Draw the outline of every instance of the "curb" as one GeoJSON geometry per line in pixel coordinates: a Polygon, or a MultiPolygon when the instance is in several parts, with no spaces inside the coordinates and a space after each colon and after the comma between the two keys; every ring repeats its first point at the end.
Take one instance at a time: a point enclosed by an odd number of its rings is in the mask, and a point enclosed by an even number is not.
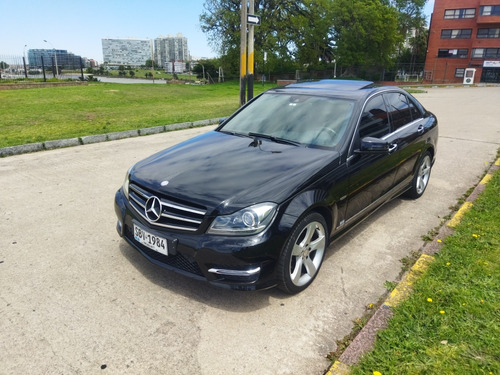
{"type": "Polygon", "coordinates": [[[490,167],[487,173],[467,198],[460,208],[447,223],[442,226],[432,242],[427,243],[421,248],[422,254],[416,262],[406,274],[404,274],[401,280],[385,301],[378,309],[359,333],[344,351],[336,362],[330,366],[324,375],[349,375],[351,371],[351,367],[357,364],[361,356],[372,350],[374,345],[378,330],[385,329],[389,320],[393,315],[393,308],[408,297],[412,290],[412,286],[415,282],[427,269],[430,263],[434,260],[434,255],[441,250],[443,239],[452,234],[454,229],[462,219],[466,211],[472,207],[474,202],[484,189],[493,176],[494,172],[500,169],[500,158],[498,158],[490,167]]]}
{"type": "Polygon", "coordinates": [[[184,129],[200,127],[218,124],[221,119],[215,118],[204,120],[166,125],[133,130],[95,135],[84,136],[76,138],[53,140],[29,144],[0,148],[0,158],[17,155],[47,150],[91,144],[128,138],[156,134],[184,129]]]}

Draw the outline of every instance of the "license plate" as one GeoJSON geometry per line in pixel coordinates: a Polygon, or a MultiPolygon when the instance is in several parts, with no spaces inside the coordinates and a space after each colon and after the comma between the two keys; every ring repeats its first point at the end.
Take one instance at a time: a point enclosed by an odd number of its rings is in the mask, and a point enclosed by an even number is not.
{"type": "Polygon", "coordinates": [[[141,244],[149,248],[150,249],[165,255],[168,255],[168,248],[166,239],[152,234],[138,226],[134,224],[134,239],[141,244]]]}

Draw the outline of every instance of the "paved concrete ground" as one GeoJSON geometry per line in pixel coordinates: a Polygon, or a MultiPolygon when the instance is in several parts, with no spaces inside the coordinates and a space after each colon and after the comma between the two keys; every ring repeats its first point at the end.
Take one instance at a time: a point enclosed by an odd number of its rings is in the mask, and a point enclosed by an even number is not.
{"type": "Polygon", "coordinates": [[[149,154],[209,129],[201,128],[8,157],[0,160],[0,373],[4,374],[106,374],[226,374],[243,373],[266,374],[322,374],[329,364],[325,357],[352,328],[352,321],[364,313],[366,305],[376,302],[384,292],[383,282],[396,280],[401,268],[400,259],[422,246],[421,236],[437,226],[462,194],[477,182],[489,162],[493,161],[500,143],[500,88],[439,88],[417,96],[441,121],[438,157],[426,194],[417,202],[399,199],[390,203],[332,247],[316,280],[303,294],[290,297],[275,290],[253,293],[220,290],[161,269],[149,263],[118,237],[115,231],[114,192],[121,184],[128,167],[149,154]]]}

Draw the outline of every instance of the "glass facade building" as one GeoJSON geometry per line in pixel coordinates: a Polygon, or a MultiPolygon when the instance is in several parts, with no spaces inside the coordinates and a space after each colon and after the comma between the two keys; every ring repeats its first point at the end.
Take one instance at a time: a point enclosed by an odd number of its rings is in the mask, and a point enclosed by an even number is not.
{"type": "Polygon", "coordinates": [[[81,56],[75,55],[71,53],[66,50],[54,49],[28,49],[28,63],[31,68],[42,68],[44,65],[46,69],[55,66],[56,60],[57,62],[58,70],[66,69],[70,69],[72,70],[81,68],[82,60],[81,56]]]}

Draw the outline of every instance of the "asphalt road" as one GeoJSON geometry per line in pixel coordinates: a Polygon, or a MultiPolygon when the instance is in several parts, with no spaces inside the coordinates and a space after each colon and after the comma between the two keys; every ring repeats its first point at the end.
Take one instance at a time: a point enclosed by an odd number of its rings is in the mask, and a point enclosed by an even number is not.
{"type": "Polygon", "coordinates": [[[276,290],[251,293],[221,290],[164,270],[149,263],[116,235],[113,199],[129,166],[147,155],[212,128],[201,128],[15,156],[0,159],[0,374],[260,374],[322,374],[329,364],[325,357],[352,328],[354,319],[363,315],[368,304],[376,302],[385,291],[384,281],[395,281],[401,269],[400,259],[423,245],[421,237],[437,226],[463,193],[477,183],[500,147],[500,87],[484,88],[436,88],[415,96],[439,117],[440,133],[437,158],[426,194],[417,201],[398,199],[390,203],[330,248],[320,273],[312,286],[298,296],[286,296],[276,290]]]}

